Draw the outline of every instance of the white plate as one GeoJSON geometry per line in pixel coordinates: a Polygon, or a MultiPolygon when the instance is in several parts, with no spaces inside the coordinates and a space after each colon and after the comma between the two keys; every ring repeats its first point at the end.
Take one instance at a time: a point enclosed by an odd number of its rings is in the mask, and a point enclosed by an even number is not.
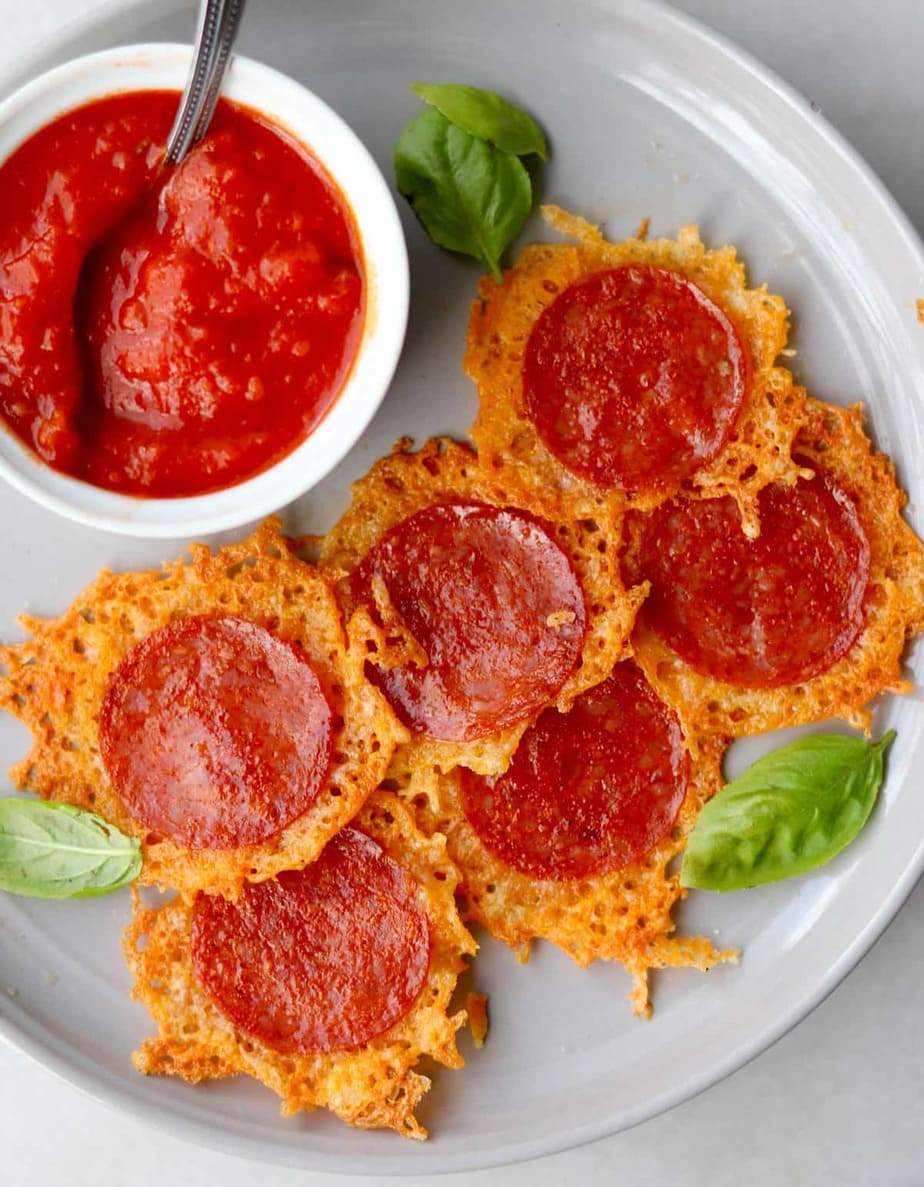
{"type": "MultiPolygon", "coordinates": [[[[797,377],[824,399],[868,403],[878,442],[896,458],[919,531],[924,477],[924,331],[916,324],[914,299],[924,294],[924,255],[912,231],[873,176],[808,104],[730,46],[666,9],[639,2],[444,0],[321,0],[302,6],[264,0],[246,15],[241,50],[305,81],[353,125],[387,171],[393,140],[419,107],[405,85],[415,79],[465,81],[501,90],[539,115],[551,137],[554,158],[542,181],[543,195],[601,222],[618,238],[648,215],[656,235],[696,220],[708,242],[738,244],[753,279],[783,294],[794,311],[797,377]]],[[[282,1122],[271,1093],[245,1082],[196,1087],[134,1075],[127,1055],[152,1027],[143,1009],[132,1004],[117,942],[129,908],[124,897],[59,905],[0,898],[0,1031],[80,1087],[182,1136],[251,1157],[318,1170],[391,1174],[459,1170],[535,1156],[615,1132],[687,1098],[757,1054],[819,1002],[865,952],[901,904],[924,865],[919,783],[924,764],[924,717],[917,694],[881,706],[876,728],[898,728],[883,798],[860,840],[821,872],[785,884],[729,896],[693,895],[681,913],[681,928],[746,948],[741,967],[657,976],[653,1022],[633,1021],[626,1000],[629,979],[616,967],[578,971],[561,952],[540,944],[529,967],[486,940],[473,980],[491,995],[492,1030],[488,1045],[459,1074],[440,1070],[421,1115],[434,1137],[423,1148],[387,1135],[350,1131],[323,1113],[282,1122]]],[[[434,250],[405,211],[412,256],[413,299],[410,335],[395,385],[371,428],[335,474],[286,515],[287,526],[322,531],[346,505],[348,484],[403,433],[462,432],[474,417],[474,393],[459,369],[466,319],[477,271],[434,250]]],[[[183,546],[122,541],[65,524],[4,489],[0,633],[9,637],[18,610],[55,614],[104,565],[156,564],[183,546]]],[[[193,22],[186,6],[158,4],[157,16],[135,1],[118,4],[0,84],[3,91],[55,61],[120,41],[184,39],[193,22]]],[[[14,722],[0,722],[0,759],[21,756],[27,738],[14,722]]],[[[731,771],[751,760],[759,745],[737,745],[731,771]]],[[[921,683],[919,651],[908,670],[921,683]]]]}

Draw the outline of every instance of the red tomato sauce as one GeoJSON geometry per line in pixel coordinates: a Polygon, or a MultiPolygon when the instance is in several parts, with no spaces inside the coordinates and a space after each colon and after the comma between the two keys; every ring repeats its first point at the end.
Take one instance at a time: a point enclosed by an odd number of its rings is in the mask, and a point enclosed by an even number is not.
{"type": "Polygon", "coordinates": [[[336,400],[350,371],[362,330],[365,302],[360,242],[348,205],[324,170],[300,144],[247,108],[222,100],[208,135],[180,166],[158,177],[158,168],[178,100],[177,93],[154,91],[113,95],[65,114],[36,133],[0,167],[0,413],[14,432],[53,468],[110,490],[152,497],[176,497],[210,492],[252,477],[289,453],[313,431],[336,400]]]}

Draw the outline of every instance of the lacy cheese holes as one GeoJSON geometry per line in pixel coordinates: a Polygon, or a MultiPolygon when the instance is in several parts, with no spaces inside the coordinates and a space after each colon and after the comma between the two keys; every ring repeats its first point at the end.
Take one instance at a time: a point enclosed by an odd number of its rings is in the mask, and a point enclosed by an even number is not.
{"type": "Polygon", "coordinates": [[[463,812],[487,849],[500,860],[532,878],[556,880],[580,879],[604,874],[640,860],[670,831],[679,813],[687,787],[689,762],[679,724],[673,713],[659,701],[635,665],[621,663],[607,680],[581,696],[566,715],[549,708],[524,735],[506,773],[489,779],[460,768],[463,812]]]}
{"type": "Polygon", "coordinates": [[[110,679],[100,717],[101,755],[114,788],[132,815],[150,830],[190,849],[223,849],[258,843],[272,836],[312,806],[326,777],[331,757],[333,716],[315,671],[300,651],[253,624],[233,617],[190,617],[173,622],[149,635],[129,653],[110,679]]]}
{"type": "Polygon", "coordinates": [[[598,273],[562,292],[536,321],[527,343],[523,367],[523,389],[527,414],[547,449],[571,472],[602,487],[633,491],[673,489],[687,476],[716,457],[729,438],[746,397],[751,376],[748,352],[728,317],[697,286],[680,274],[651,266],[628,266],[598,273]]]}
{"type": "Polygon", "coordinates": [[[494,734],[531,715],[554,698],[579,661],[586,627],[585,599],[569,559],[544,527],[526,514],[480,504],[449,503],[420,511],[389,530],[350,578],[350,598],[385,613],[376,602],[376,587],[383,587],[389,603],[388,612],[397,615],[425,654],[427,663],[369,670],[371,677],[381,688],[408,727],[442,740],[463,741],[494,734]]]}
{"type": "Polygon", "coordinates": [[[427,977],[430,961],[430,931],[413,877],[363,834],[349,827],[329,843],[318,860],[300,872],[285,872],[273,880],[246,887],[238,903],[199,893],[194,905],[191,939],[192,959],[201,982],[219,1009],[241,1029],[274,1049],[286,1053],[321,1053],[361,1048],[402,1019],[415,1004],[427,977]]]}
{"type": "Polygon", "coordinates": [[[680,500],[663,505],[644,523],[634,577],[651,581],[652,589],[642,614],[662,640],[699,673],[739,686],[770,688],[806,680],[825,671],[846,654],[862,630],[865,621],[864,598],[870,571],[870,546],[850,496],[821,474],[790,487],[765,487],[759,497],[760,535],[756,540],[743,536],[737,507],[732,499],[680,500]]]}

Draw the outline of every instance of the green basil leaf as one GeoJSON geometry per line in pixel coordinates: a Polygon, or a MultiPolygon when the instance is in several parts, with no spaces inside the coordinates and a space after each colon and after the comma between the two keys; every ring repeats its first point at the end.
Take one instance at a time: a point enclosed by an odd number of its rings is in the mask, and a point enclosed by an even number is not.
{"type": "Polygon", "coordinates": [[[437,84],[415,83],[410,88],[418,97],[435,108],[454,125],[478,139],[489,141],[503,152],[516,156],[535,154],[545,161],[549,155],[543,132],[528,113],[493,92],[460,84],[437,84]]]}
{"type": "Polygon", "coordinates": [[[896,734],[890,730],[877,744],[839,735],[815,735],[782,747],[756,761],[743,775],[727,784],[703,809],[688,838],[681,873],[682,886],[727,891],[768,883],[817,868],[832,858],[858,834],[871,812],[883,779],[883,755],[896,734]]]}
{"type": "Polygon", "coordinates": [[[139,839],[126,836],[94,813],[63,803],[8,798],[0,800],[0,889],[16,894],[42,898],[89,898],[109,893],[133,881],[141,870],[142,860],[139,839]]]}
{"type": "Polygon", "coordinates": [[[409,200],[419,220],[438,245],[485,261],[498,283],[501,279],[500,257],[522,228],[531,208],[531,182],[522,162],[455,126],[434,108],[428,109],[406,128],[395,147],[395,167],[398,190],[409,200]]]}

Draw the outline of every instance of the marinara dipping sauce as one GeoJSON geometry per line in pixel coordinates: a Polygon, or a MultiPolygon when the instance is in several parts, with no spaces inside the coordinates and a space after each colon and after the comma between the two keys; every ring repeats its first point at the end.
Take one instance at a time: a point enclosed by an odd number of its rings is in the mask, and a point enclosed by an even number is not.
{"type": "Polygon", "coordinates": [[[365,316],[361,243],[348,204],[320,164],[296,140],[249,108],[221,100],[208,135],[176,169],[157,175],[178,100],[176,91],[145,91],[112,95],[65,114],[36,133],[0,167],[0,412],[14,432],[53,468],[112,491],[161,498],[202,494],[235,484],[264,470],[303,442],[337,399],[357,351],[365,316]]]}

